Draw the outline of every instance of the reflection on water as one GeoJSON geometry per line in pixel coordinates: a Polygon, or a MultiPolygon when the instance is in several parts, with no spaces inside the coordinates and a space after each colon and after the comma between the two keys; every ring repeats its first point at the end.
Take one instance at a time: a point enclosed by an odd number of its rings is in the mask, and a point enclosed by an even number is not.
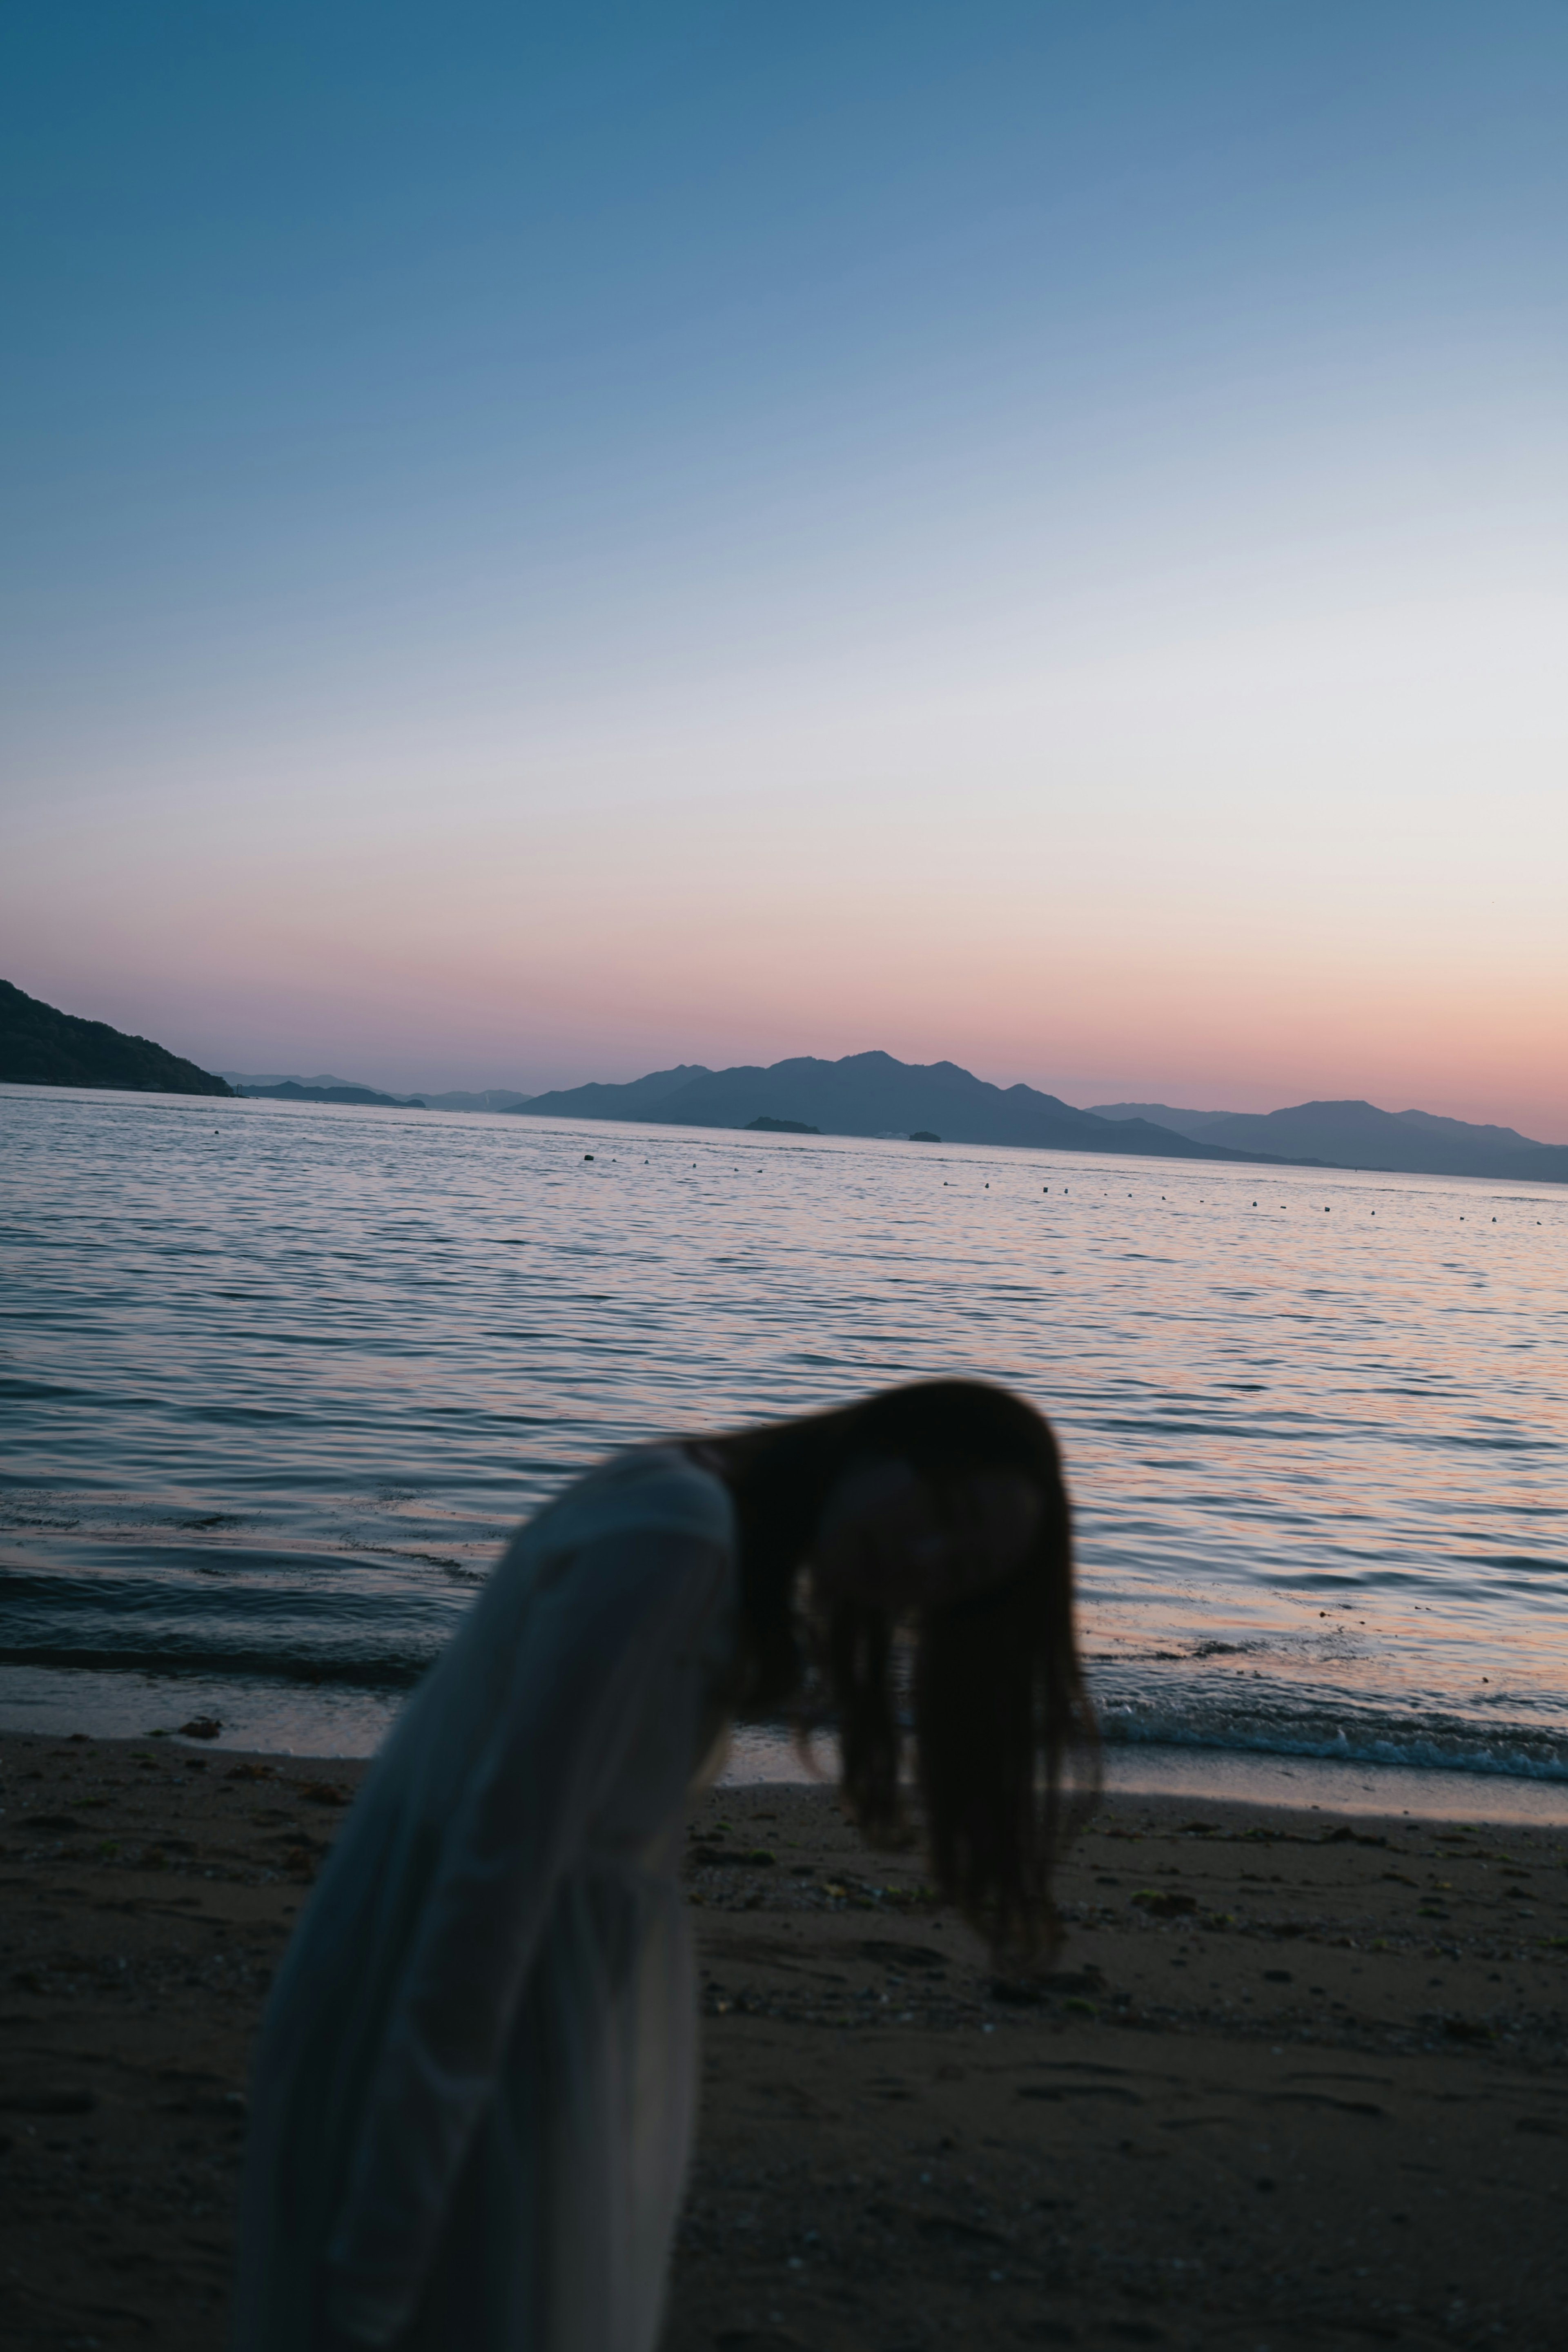
{"type": "Polygon", "coordinates": [[[1057,1420],[1077,1500],[1087,1630],[1099,1702],[1112,1737],[1568,1775],[1568,1445],[1562,1393],[1568,1198],[1548,1188],[660,1129],[1,1089],[5,1454],[0,1503],[0,1694],[8,1720],[58,1721],[64,1690],[126,1729],[175,1719],[199,1690],[237,1736],[364,1747],[452,1625],[515,1519],[587,1462],[628,1439],[790,1412],[914,1375],[965,1370],[1017,1383],[1057,1420]]]}

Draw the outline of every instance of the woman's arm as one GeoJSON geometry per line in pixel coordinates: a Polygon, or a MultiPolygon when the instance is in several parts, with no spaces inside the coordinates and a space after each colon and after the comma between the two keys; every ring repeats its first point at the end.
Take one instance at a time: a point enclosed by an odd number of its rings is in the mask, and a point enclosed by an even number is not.
{"type": "Polygon", "coordinates": [[[507,1702],[444,1849],[369,2092],[346,2201],[328,2252],[327,2305],[330,2316],[355,2342],[390,2345],[412,2320],[460,2168],[499,2071],[513,2018],[556,1885],[610,1787],[645,1709],[680,1649],[697,1641],[725,1591],[730,1559],[723,1546],[670,1531],[625,1531],[587,1547],[529,1612],[507,1702]]]}

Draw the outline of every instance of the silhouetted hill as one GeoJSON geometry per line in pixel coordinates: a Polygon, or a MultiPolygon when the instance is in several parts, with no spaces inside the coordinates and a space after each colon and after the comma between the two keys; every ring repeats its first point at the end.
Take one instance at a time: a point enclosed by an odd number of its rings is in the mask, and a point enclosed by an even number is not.
{"type": "Polygon", "coordinates": [[[517,1089],[436,1092],[419,1088],[404,1096],[388,1095],[363,1083],[324,1072],[308,1076],[297,1073],[251,1074],[230,1070],[220,1073],[239,1095],[278,1096],[282,1089],[281,1098],[379,1103],[476,1113],[495,1113],[514,1108],[529,1098],[517,1089]]]}
{"type": "Polygon", "coordinates": [[[364,1086],[348,1082],[329,1085],[307,1084],[293,1080],[284,1080],[275,1084],[246,1086],[236,1089],[244,1097],[308,1103],[426,1108],[424,1102],[419,1097],[399,1097],[364,1086]]]}
{"type": "Polygon", "coordinates": [[[830,1133],[866,1136],[928,1129],[952,1141],[1231,1160],[1270,1159],[1277,1154],[1199,1143],[1145,1121],[1110,1122],[1021,1084],[1005,1089],[981,1080],[951,1062],[910,1066],[882,1052],[869,1052],[832,1062],[809,1057],[715,1072],[698,1067],[655,1073],[625,1086],[592,1085],[543,1094],[519,1107],[516,1115],[633,1119],[726,1129],[746,1129],[760,1118],[794,1122],[830,1133]]]}
{"type": "Polygon", "coordinates": [[[0,980],[0,1081],[17,1084],[167,1092],[227,1097],[232,1090],[225,1080],[144,1038],[121,1033],[106,1024],[67,1014],[0,980]]]}
{"type": "Polygon", "coordinates": [[[692,1065],[650,1074],[635,1081],[620,1084],[590,1083],[575,1088],[534,1097],[514,1107],[518,1113],[536,1114],[548,1106],[549,1115],[640,1118],[651,1116],[654,1108],[694,1082],[713,1078],[715,1075],[704,1066],[692,1065]]]}
{"type": "Polygon", "coordinates": [[[298,1072],[262,1074],[238,1072],[231,1068],[219,1073],[237,1093],[261,1090],[289,1084],[304,1087],[336,1088],[363,1084],[329,1073],[305,1075],[298,1072]]]}
{"type": "Polygon", "coordinates": [[[1136,1118],[1142,1118],[1171,1129],[1194,1139],[1202,1139],[1208,1128],[1236,1115],[1226,1111],[1205,1111],[1149,1102],[1122,1102],[1090,1107],[1093,1115],[1120,1122],[1136,1118]]]}
{"type": "Polygon", "coordinates": [[[1480,1172],[1494,1176],[1504,1176],[1512,1181],[1568,1182],[1568,1146],[1537,1146],[1510,1156],[1505,1163],[1480,1172]]]}
{"type": "Polygon", "coordinates": [[[1543,1146],[1510,1128],[1469,1123],[1417,1110],[1390,1113],[1362,1100],[1310,1102],[1262,1115],[1190,1110],[1163,1105],[1123,1104],[1097,1107],[1098,1115],[1112,1120],[1155,1118],[1195,1139],[1236,1148],[1271,1151],[1291,1160],[1310,1156],[1343,1166],[1388,1171],[1560,1181],[1568,1170],[1568,1147],[1543,1146]]]}

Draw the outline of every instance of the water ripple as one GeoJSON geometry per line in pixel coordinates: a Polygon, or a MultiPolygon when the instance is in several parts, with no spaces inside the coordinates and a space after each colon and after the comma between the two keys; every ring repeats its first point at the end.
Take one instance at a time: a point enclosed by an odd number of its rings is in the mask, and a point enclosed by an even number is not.
{"type": "Polygon", "coordinates": [[[1488,1188],[1486,1222],[1464,1182],[1324,1171],[1276,1173],[1254,1207],[1256,1171],[967,1149],[488,1118],[0,1088],[0,1386],[9,1442],[0,1478],[0,1712],[74,1665],[99,1703],[116,1673],[155,1718],[165,1675],[243,1686],[253,1731],[272,1688],[297,1739],[312,1706],[364,1738],[448,1633],[517,1517],[590,1461],[629,1439],[797,1411],[901,1378],[962,1370],[1015,1382],[1054,1416],[1077,1498],[1088,1643],[1111,1736],[1435,1760],[1535,1776],[1568,1772],[1568,1437],[1561,1373],[1568,1317],[1568,1197],[1488,1188]]]}

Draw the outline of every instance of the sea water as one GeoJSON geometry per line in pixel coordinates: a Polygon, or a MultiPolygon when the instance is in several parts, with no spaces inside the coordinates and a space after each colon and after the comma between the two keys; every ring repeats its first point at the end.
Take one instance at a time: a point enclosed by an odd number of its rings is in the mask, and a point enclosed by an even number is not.
{"type": "Polygon", "coordinates": [[[517,1519],[610,1449],[658,1433],[737,1426],[935,1373],[973,1374],[1014,1384],[1051,1415],[1070,1468],[1092,1688],[1112,1751],[1343,1761],[1568,1784],[1568,1193],[1550,1186],[928,1144],[44,1089],[0,1088],[4,1453],[0,1466],[0,1724],[138,1732],[214,1716],[234,1742],[363,1753],[457,1622],[517,1519]]]}

